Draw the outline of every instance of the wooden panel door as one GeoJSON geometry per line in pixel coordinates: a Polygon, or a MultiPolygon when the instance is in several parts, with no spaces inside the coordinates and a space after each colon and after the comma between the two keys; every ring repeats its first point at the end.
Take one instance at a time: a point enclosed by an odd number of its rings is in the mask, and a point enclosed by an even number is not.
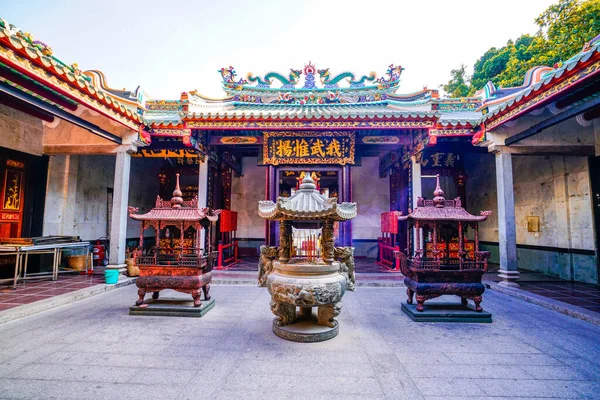
{"type": "Polygon", "coordinates": [[[0,158],[0,180],[1,184],[0,199],[0,237],[7,237],[16,238],[21,237],[24,206],[25,200],[24,196],[26,164],[25,160],[18,157],[4,156],[0,158]]]}

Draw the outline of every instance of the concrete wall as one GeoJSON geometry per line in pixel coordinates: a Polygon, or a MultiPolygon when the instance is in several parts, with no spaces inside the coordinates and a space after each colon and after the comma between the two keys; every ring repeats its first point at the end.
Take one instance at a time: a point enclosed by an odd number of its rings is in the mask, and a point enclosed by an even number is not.
{"type": "Polygon", "coordinates": [[[257,248],[264,243],[264,231],[265,223],[263,219],[258,216],[258,200],[265,200],[265,171],[266,167],[257,165],[258,157],[244,157],[242,160],[243,177],[236,178],[235,175],[232,179],[231,210],[238,212],[238,226],[237,237],[243,240],[239,242],[240,247],[246,247],[257,248]]]}
{"type": "Polygon", "coordinates": [[[0,104],[0,146],[34,155],[41,156],[42,152],[43,126],[42,121],[39,119],[19,111],[0,104]]]}
{"type": "Polygon", "coordinates": [[[377,253],[377,237],[380,236],[381,229],[380,224],[380,216],[382,212],[389,211],[390,202],[389,185],[389,177],[383,178],[379,177],[379,157],[366,157],[362,159],[362,166],[352,167],[352,189],[353,201],[357,203],[358,211],[358,216],[352,222],[353,245],[356,247],[355,256],[361,256],[376,257],[377,253]]]}
{"type": "MultiPolygon", "coordinates": [[[[50,158],[44,220],[44,235],[76,235],[85,240],[92,240],[108,235],[108,189],[114,188],[115,156],[110,155],[54,156],[50,158]]],[[[158,181],[156,177],[162,164],[162,160],[147,159],[149,160],[133,158],[131,167],[129,203],[146,211],[153,207],[158,191],[158,181]]],[[[127,238],[139,238],[139,222],[128,220],[127,238]]]]}
{"type": "Polygon", "coordinates": [[[46,191],[44,212],[43,235],[75,235],[74,231],[75,215],[75,208],[77,193],[77,185],[79,170],[79,156],[51,156],[49,160],[47,186],[46,191]]]}
{"type": "MultiPolygon", "coordinates": [[[[129,205],[140,208],[140,212],[146,212],[155,206],[156,198],[159,193],[159,186],[158,175],[165,160],[158,158],[132,158],[131,163],[129,197],[129,205]]],[[[127,227],[127,239],[139,238],[140,222],[128,218],[127,227]]],[[[145,237],[154,237],[153,229],[150,229],[145,231],[145,237]]]]}
{"type": "Polygon", "coordinates": [[[463,159],[465,171],[468,176],[466,183],[466,209],[471,213],[477,215],[483,210],[491,210],[492,214],[488,217],[486,221],[480,224],[479,229],[480,241],[498,242],[499,235],[498,228],[497,195],[496,186],[495,159],[493,154],[463,154],[463,159]]]}
{"type": "Polygon", "coordinates": [[[105,156],[79,156],[75,211],[75,217],[73,229],[76,235],[81,237],[85,240],[93,240],[103,236],[107,236],[108,196],[108,188],[113,188],[115,163],[115,157],[107,155],[105,156]]]}
{"type": "MultiPolygon", "coordinates": [[[[518,265],[520,269],[537,271],[567,279],[593,283],[597,282],[596,258],[592,253],[595,249],[595,240],[591,200],[590,195],[591,191],[587,159],[583,157],[541,156],[513,156],[513,164],[518,265]],[[527,216],[540,216],[540,232],[527,232],[527,216]]],[[[494,156],[470,154],[465,157],[465,166],[469,178],[467,182],[467,208],[473,213],[483,210],[491,210],[495,213],[485,222],[481,224],[480,235],[481,240],[494,243],[498,243],[497,201],[496,197],[494,156]]],[[[497,262],[497,249],[492,243],[483,247],[493,252],[491,261],[497,262]]]]}

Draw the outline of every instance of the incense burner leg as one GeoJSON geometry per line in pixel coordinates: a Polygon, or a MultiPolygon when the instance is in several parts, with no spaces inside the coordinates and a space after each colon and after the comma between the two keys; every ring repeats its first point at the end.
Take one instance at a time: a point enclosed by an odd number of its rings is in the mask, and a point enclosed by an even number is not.
{"type": "Polygon", "coordinates": [[[156,300],[159,299],[160,292],[159,291],[155,291],[154,293],[153,291],[152,298],[152,299],[156,300]]]}
{"type": "Polygon", "coordinates": [[[409,288],[407,288],[406,291],[408,297],[407,298],[407,304],[413,304],[413,301],[414,291],[409,288]]]}
{"type": "Polygon", "coordinates": [[[210,289],[210,284],[207,284],[202,287],[202,290],[204,294],[204,299],[206,300],[210,300],[211,298],[210,293],[209,295],[210,289]]]}
{"type": "Polygon", "coordinates": [[[424,302],[426,299],[426,297],[422,295],[418,295],[417,293],[416,298],[417,302],[417,306],[416,307],[417,311],[422,312],[424,309],[424,302]]]}
{"type": "Polygon", "coordinates": [[[201,290],[197,289],[195,289],[191,291],[191,294],[193,298],[194,303],[194,307],[200,307],[201,305],[201,290]]]}
{"type": "Polygon", "coordinates": [[[477,312],[482,312],[483,310],[481,306],[480,305],[482,301],[482,296],[474,296],[473,300],[474,300],[476,311],[477,312]]]}
{"type": "Polygon", "coordinates": [[[146,293],[146,289],[142,288],[139,288],[138,290],[138,294],[139,298],[136,302],[135,304],[138,306],[142,305],[144,302],[144,298],[146,293]]]}
{"type": "Polygon", "coordinates": [[[330,305],[323,305],[318,307],[318,322],[317,320],[318,325],[325,326],[332,328],[336,326],[337,322],[334,318],[340,314],[342,306],[342,302],[338,302],[330,305]]]}
{"type": "Polygon", "coordinates": [[[295,322],[296,318],[296,306],[282,302],[271,300],[270,305],[272,313],[276,316],[276,325],[281,327],[295,322]]]}
{"type": "Polygon", "coordinates": [[[312,316],[312,307],[300,307],[300,313],[302,317],[304,317],[308,318],[312,316]]]}

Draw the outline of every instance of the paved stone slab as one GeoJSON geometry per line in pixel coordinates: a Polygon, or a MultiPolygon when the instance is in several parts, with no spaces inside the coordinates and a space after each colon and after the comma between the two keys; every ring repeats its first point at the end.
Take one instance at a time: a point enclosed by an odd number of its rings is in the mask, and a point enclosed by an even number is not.
{"type": "Polygon", "coordinates": [[[80,290],[70,292],[31,303],[8,309],[0,312],[0,324],[52,309],[58,307],[68,304],[93,296],[105,293],[135,283],[136,278],[131,278],[120,276],[119,281],[115,284],[101,284],[80,289],[80,290]]]}
{"type": "Polygon", "coordinates": [[[280,339],[270,331],[273,318],[269,306],[270,297],[263,287],[212,285],[212,292],[219,303],[202,318],[131,317],[128,310],[136,296],[136,287],[130,286],[75,303],[0,325],[0,398],[117,399],[139,398],[222,399],[296,399],[301,389],[304,397],[314,399],[404,399],[597,398],[600,391],[600,327],[497,292],[486,293],[485,309],[494,314],[494,321],[488,324],[414,323],[400,308],[404,290],[396,288],[362,288],[345,296],[338,336],[324,343],[296,343],[280,339]]]}
{"type": "Polygon", "coordinates": [[[193,300],[178,298],[164,298],[156,300],[150,299],[140,306],[135,305],[130,307],[129,314],[137,316],[178,317],[202,317],[215,306],[215,299],[213,298],[207,301],[203,301],[199,307],[194,307],[193,300]]]}
{"type": "Polygon", "coordinates": [[[472,305],[463,306],[460,304],[452,303],[430,302],[424,304],[423,311],[416,311],[416,304],[412,304],[402,303],[402,311],[410,317],[414,322],[448,322],[471,323],[492,323],[492,316],[488,311],[476,312],[472,305]]]}

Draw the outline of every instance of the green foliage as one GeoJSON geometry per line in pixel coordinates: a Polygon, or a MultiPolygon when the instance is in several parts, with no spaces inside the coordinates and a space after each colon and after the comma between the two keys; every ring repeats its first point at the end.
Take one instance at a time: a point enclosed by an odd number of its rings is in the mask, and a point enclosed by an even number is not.
{"type": "MultiPolygon", "coordinates": [[[[539,16],[535,21],[540,29],[535,35],[522,35],[515,41],[509,40],[506,45],[498,49],[494,47],[485,52],[483,56],[475,62],[473,75],[470,79],[464,75],[462,82],[469,85],[467,93],[472,94],[477,90],[483,87],[488,81],[492,81],[497,87],[511,87],[523,84],[524,75],[531,68],[537,66],[553,66],[558,62],[566,60],[580,52],[585,44],[600,33],[600,0],[560,0],[557,4],[552,5],[539,16]]],[[[443,88],[449,96],[455,97],[455,93],[463,93],[464,89],[457,79],[457,73],[464,69],[464,65],[460,69],[451,71],[451,80],[443,88]]]]}
{"type": "Polygon", "coordinates": [[[454,97],[464,97],[469,94],[470,88],[465,65],[461,65],[460,69],[453,69],[451,72],[451,79],[446,85],[442,85],[443,89],[449,96],[454,97]]]}

